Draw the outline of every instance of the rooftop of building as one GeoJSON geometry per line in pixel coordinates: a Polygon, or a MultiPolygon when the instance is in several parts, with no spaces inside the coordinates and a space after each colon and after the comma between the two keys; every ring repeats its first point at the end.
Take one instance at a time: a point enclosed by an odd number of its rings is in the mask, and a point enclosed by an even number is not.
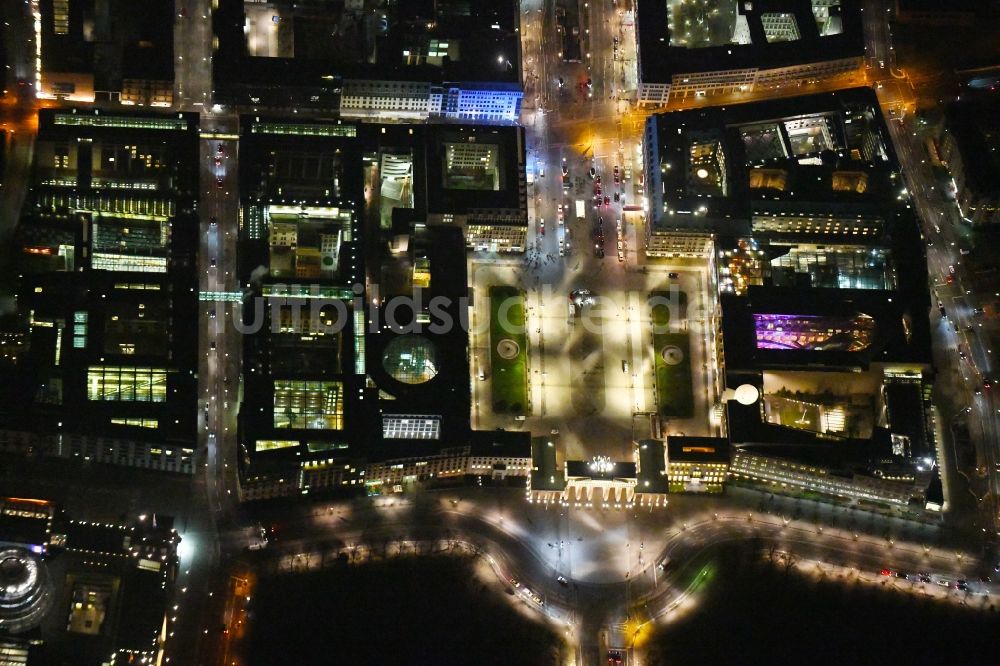
{"type": "Polygon", "coordinates": [[[831,441],[813,439],[806,441],[796,441],[790,437],[770,439],[766,443],[760,442],[734,443],[733,455],[742,452],[792,461],[798,464],[814,466],[842,475],[850,475],[854,473],[870,473],[870,469],[880,460],[892,455],[888,431],[882,430],[879,437],[868,440],[855,439],[831,441]]]}
{"type": "Polygon", "coordinates": [[[527,458],[531,457],[531,447],[532,439],[529,432],[491,430],[481,431],[473,430],[470,435],[471,455],[485,457],[506,457],[527,458]]]}
{"type": "Polygon", "coordinates": [[[984,4],[979,0],[950,0],[944,3],[939,0],[895,0],[897,11],[902,12],[926,12],[947,14],[952,13],[974,13],[978,10],[984,8],[984,4]]]}
{"type": "Polygon", "coordinates": [[[953,102],[946,107],[945,116],[945,128],[954,138],[962,157],[966,184],[975,192],[1000,196],[1000,128],[995,119],[1000,116],[1000,102],[993,93],[982,97],[966,96],[964,100],[953,102]]]}
{"type": "Polygon", "coordinates": [[[723,438],[687,436],[671,436],[666,439],[667,459],[669,464],[682,463],[697,463],[728,464],[730,460],[730,451],[728,439],[723,438]]]}
{"type": "Polygon", "coordinates": [[[383,3],[373,0],[319,2],[280,0],[263,5],[242,0],[221,0],[214,14],[213,26],[220,45],[214,61],[217,81],[263,85],[329,87],[331,80],[364,79],[430,82],[490,81],[520,86],[519,12],[514,0],[489,0],[485,2],[454,0],[383,3]]]}
{"type": "MultiPolygon", "coordinates": [[[[163,526],[152,527],[149,520],[126,523],[103,523],[71,519],[61,511],[56,514],[50,539],[57,540],[39,563],[51,585],[51,606],[31,632],[22,636],[39,642],[28,664],[74,663],[83,666],[97,666],[106,662],[108,655],[118,650],[133,650],[155,654],[155,641],[162,627],[176,572],[176,534],[163,526]],[[155,561],[152,556],[147,546],[157,548],[155,561]]],[[[0,525],[0,542],[8,537],[0,525]]],[[[52,506],[32,499],[36,506],[52,506]]],[[[5,508],[11,503],[5,499],[5,508]]]]}
{"type": "Polygon", "coordinates": [[[118,90],[124,79],[137,79],[172,81],[174,77],[174,30],[176,15],[173,0],[151,0],[141,3],[118,0],[99,2],[92,0],[71,0],[61,3],[50,0],[39,0],[42,71],[94,74],[96,87],[101,90],[118,90]]]}
{"type": "Polygon", "coordinates": [[[566,485],[566,478],[563,472],[557,465],[557,448],[556,441],[550,437],[537,436],[531,438],[531,446],[532,468],[530,476],[530,486],[532,490],[541,490],[562,491],[566,485]]]}
{"type": "Polygon", "coordinates": [[[750,286],[746,296],[722,295],[723,337],[727,368],[734,370],[781,368],[791,369],[852,368],[866,369],[873,363],[901,363],[930,364],[930,342],[926,311],[927,301],[909,301],[894,292],[858,289],[828,289],[750,286]]]}
{"type": "Polygon", "coordinates": [[[196,423],[194,401],[197,329],[174,324],[194,317],[197,306],[194,261],[198,233],[192,210],[197,191],[198,115],[68,109],[41,110],[29,198],[15,233],[15,260],[21,277],[18,292],[19,314],[29,331],[31,346],[17,372],[4,383],[5,390],[18,392],[17,409],[4,408],[3,423],[32,432],[56,431],[150,441],[188,442],[192,449],[196,423]],[[148,182],[151,177],[158,184],[150,189],[111,186],[148,182]],[[65,166],[51,170],[53,155],[60,154],[65,166]],[[52,357],[61,359],[53,368],[52,357]]]}
{"type": "Polygon", "coordinates": [[[489,216],[489,211],[507,211],[527,225],[527,220],[521,195],[524,179],[525,136],[523,128],[516,126],[495,126],[445,125],[429,125],[423,155],[428,212],[489,216]]]}
{"type": "Polygon", "coordinates": [[[647,439],[636,442],[638,460],[637,465],[637,478],[636,491],[642,493],[666,493],[668,489],[668,480],[666,474],[666,466],[664,452],[664,444],[661,440],[647,439]]]}
{"type": "Polygon", "coordinates": [[[675,74],[747,69],[768,69],[861,56],[864,52],[862,17],[859,0],[725,0],[713,4],[710,10],[705,3],[676,0],[636,0],[636,14],[641,82],[669,82],[675,74]]]}
{"type": "MultiPolygon", "coordinates": [[[[753,217],[812,215],[818,217],[858,216],[884,217],[888,208],[901,207],[902,182],[898,174],[898,165],[876,96],[871,88],[855,88],[829,93],[660,114],[647,119],[647,140],[655,142],[653,173],[646,174],[652,183],[661,183],[663,209],[650,211],[658,226],[704,228],[731,234],[747,233],[753,217]]],[[[659,193],[652,200],[661,201],[659,193]]]]}

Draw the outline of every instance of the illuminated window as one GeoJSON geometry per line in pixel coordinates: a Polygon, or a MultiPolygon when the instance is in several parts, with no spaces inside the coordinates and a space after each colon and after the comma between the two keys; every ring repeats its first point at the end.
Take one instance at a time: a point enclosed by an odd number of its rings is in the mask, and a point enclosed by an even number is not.
{"type": "Polygon", "coordinates": [[[255,451],[262,451],[275,450],[300,446],[298,440],[256,440],[255,447],[255,451]]]}
{"type": "Polygon", "coordinates": [[[316,429],[343,429],[343,382],[322,381],[275,380],[274,390],[273,424],[277,428],[316,429]]]}
{"type": "Polygon", "coordinates": [[[53,0],[53,15],[54,33],[60,35],[68,34],[69,28],[69,0],[53,0]]]}
{"type": "Polygon", "coordinates": [[[93,252],[91,265],[94,270],[125,271],[159,273],[165,273],[167,261],[165,257],[141,256],[132,256],[116,254],[93,252]]]}
{"type": "Polygon", "coordinates": [[[86,347],[88,313],[85,311],[76,311],[74,314],[73,337],[72,347],[76,349],[82,349],[86,347]]]}
{"type": "Polygon", "coordinates": [[[356,137],[356,127],[352,125],[330,125],[283,123],[265,123],[255,123],[251,128],[251,133],[283,134],[287,135],[310,136],[343,137],[356,137]]]}
{"type": "Polygon", "coordinates": [[[90,366],[88,370],[88,399],[94,401],[117,401],[162,402],[166,401],[166,381],[167,371],[162,368],[146,368],[107,366],[90,366]]]}
{"type": "Polygon", "coordinates": [[[187,130],[187,121],[182,118],[144,117],[131,117],[100,115],[70,114],[56,114],[54,122],[57,125],[84,126],[126,129],[177,130],[187,130]]]}
{"type": "Polygon", "coordinates": [[[111,423],[113,424],[149,428],[158,428],[158,419],[136,418],[112,418],[111,423]]]}
{"type": "Polygon", "coordinates": [[[436,416],[408,415],[385,415],[383,419],[383,437],[387,439],[428,439],[437,440],[440,436],[440,418],[436,416]]]}

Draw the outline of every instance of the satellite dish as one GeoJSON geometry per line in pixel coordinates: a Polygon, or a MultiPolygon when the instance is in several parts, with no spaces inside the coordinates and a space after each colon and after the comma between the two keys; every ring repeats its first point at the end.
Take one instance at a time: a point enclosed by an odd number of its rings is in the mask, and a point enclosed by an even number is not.
{"type": "Polygon", "coordinates": [[[736,401],[743,405],[753,405],[759,398],[759,390],[753,384],[743,384],[736,388],[734,397],[736,401]]]}

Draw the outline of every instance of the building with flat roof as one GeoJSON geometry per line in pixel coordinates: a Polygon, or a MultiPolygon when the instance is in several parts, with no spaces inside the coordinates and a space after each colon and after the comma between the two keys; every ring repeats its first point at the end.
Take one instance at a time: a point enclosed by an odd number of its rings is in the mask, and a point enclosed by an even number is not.
{"type": "Polygon", "coordinates": [[[861,4],[858,0],[725,0],[712,4],[710,11],[704,3],[681,0],[636,0],[636,17],[639,85],[637,102],[641,105],[664,105],[672,101],[793,86],[855,74],[861,69],[864,53],[861,4]]]}
{"type": "Polygon", "coordinates": [[[1000,128],[995,120],[1000,112],[1000,103],[990,97],[981,98],[965,96],[961,101],[953,102],[946,107],[945,116],[939,143],[941,160],[946,164],[955,184],[955,196],[964,220],[975,227],[1000,223],[1000,128]]]}
{"type": "Polygon", "coordinates": [[[605,456],[596,456],[590,460],[565,460],[558,464],[563,455],[557,435],[531,438],[531,472],[528,478],[527,499],[532,502],[589,508],[630,508],[634,506],[666,507],[668,486],[663,441],[646,439],[633,442],[633,461],[615,461],[605,456]]]}
{"type": "Polygon", "coordinates": [[[131,105],[169,107],[173,102],[174,70],[174,26],[176,14],[173,0],[149,0],[140,4],[123,0],[39,0],[36,34],[39,44],[40,64],[36,89],[38,98],[68,100],[74,102],[108,101],[131,105]]]}
{"type": "MultiPolygon", "coordinates": [[[[716,356],[722,372],[720,419],[731,446],[778,445],[790,460],[838,443],[820,467],[832,474],[867,477],[905,485],[917,496],[927,487],[937,462],[934,415],[930,400],[933,378],[925,249],[874,92],[866,87],[825,94],[656,115],[648,120],[645,141],[651,248],[668,247],[672,239],[704,237],[711,248],[707,258],[718,295],[716,356]],[[837,457],[852,448],[865,455],[837,457]]],[[[674,468],[668,449],[668,471],[674,468]]]]}
{"type": "Polygon", "coordinates": [[[679,436],[668,436],[666,447],[666,470],[669,492],[704,493],[721,493],[729,470],[730,458],[730,447],[727,438],[679,436]]]}
{"type": "Polygon", "coordinates": [[[244,222],[239,241],[239,269],[249,287],[244,304],[243,390],[239,419],[244,499],[253,499],[352,486],[378,493],[443,478],[527,476],[527,443],[516,444],[520,455],[480,454],[468,421],[471,408],[467,320],[468,300],[466,249],[484,241],[497,247],[496,228],[526,229],[522,128],[454,125],[380,125],[344,122],[296,122],[245,116],[241,141],[241,203],[244,222]]]}
{"type": "Polygon", "coordinates": [[[178,564],[177,547],[180,541],[170,516],[141,516],[135,520],[113,524],[75,520],[47,500],[7,498],[0,500],[0,582],[6,591],[0,603],[0,655],[9,663],[30,666],[65,663],[83,666],[121,666],[138,663],[156,663],[162,656],[169,621],[167,611],[172,602],[178,564]]]}
{"type": "Polygon", "coordinates": [[[899,508],[909,507],[911,500],[918,499],[922,496],[911,483],[883,479],[867,474],[843,471],[843,464],[835,463],[832,467],[804,461],[798,453],[769,455],[766,448],[737,447],[733,453],[730,472],[734,479],[756,483],[779,493],[817,494],[834,497],[853,503],[886,505],[899,508]]]}
{"type": "Polygon", "coordinates": [[[902,23],[911,23],[935,26],[959,26],[966,27],[971,25],[975,22],[977,10],[984,9],[983,4],[975,0],[950,0],[946,4],[935,0],[895,0],[895,19],[902,23]]]}
{"type": "Polygon", "coordinates": [[[95,110],[49,109],[41,111],[29,194],[14,235],[15,259],[21,277],[17,295],[18,319],[27,339],[14,365],[5,369],[4,390],[10,392],[1,415],[5,449],[190,473],[196,434],[196,328],[185,324],[195,319],[197,302],[195,199],[197,195],[198,120],[195,114],[99,113],[95,110]]]}
{"type": "Polygon", "coordinates": [[[523,94],[520,69],[519,10],[512,0],[472,3],[467,0],[432,1],[426,0],[387,4],[368,0],[327,2],[278,0],[264,4],[242,0],[220,0],[214,14],[213,26],[218,45],[213,61],[217,101],[244,109],[313,109],[339,112],[341,117],[362,120],[420,121],[439,118],[468,122],[516,122],[523,94]]]}

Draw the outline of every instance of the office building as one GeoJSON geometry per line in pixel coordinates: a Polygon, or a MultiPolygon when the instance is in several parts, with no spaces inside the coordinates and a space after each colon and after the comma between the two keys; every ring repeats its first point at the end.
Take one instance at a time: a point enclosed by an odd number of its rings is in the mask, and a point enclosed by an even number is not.
{"type": "Polygon", "coordinates": [[[140,663],[156,663],[163,658],[164,643],[171,620],[167,614],[173,596],[178,564],[177,547],[180,541],[170,516],[143,516],[116,524],[74,520],[49,500],[0,498],[0,572],[4,593],[0,601],[0,658],[6,664],[33,666],[68,663],[80,666],[122,666],[140,663]]]}
{"type": "Polygon", "coordinates": [[[1000,104],[989,98],[974,98],[953,102],[947,106],[940,139],[940,158],[946,165],[954,181],[955,195],[963,220],[976,227],[1000,223],[1000,127],[995,119],[1000,112],[1000,104]]]}
{"type": "Polygon", "coordinates": [[[17,296],[19,334],[23,337],[16,364],[6,370],[4,389],[10,393],[0,418],[6,449],[191,474],[196,433],[196,328],[185,324],[194,320],[197,302],[196,277],[197,116],[190,114],[111,113],[76,109],[42,110],[30,192],[14,236],[15,258],[21,278],[17,296]]]}
{"type": "Polygon", "coordinates": [[[264,4],[240,0],[219,0],[213,25],[218,46],[213,60],[217,101],[250,111],[305,109],[339,112],[342,118],[375,121],[418,121],[444,119],[466,122],[517,122],[523,93],[520,74],[519,10],[512,0],[434,2],[429,0],[384,4],[367,0],[339,3],[281,0],[264,4]]]}
{"type": "Polygon", "coordinates": [[[832,468],[820,464],[803,461],[798,453],[788,457],[768,455],[763,446],[756,450],[752,447],[737,447],[733,454],[730,473],[735,480],[745,480],[778,493],[819,494],[862,505],[871,504],[906,508],[913,499],[920,497],[921,493],[910,483],[882,479],[867,474],[838,472],[843,465],[837,463],[832,468]]]}
{"type": "Polygon", "coordinates": [[[244,500],[354,487],[377,493],[449,477],[485,476],[497,480],[527,474],[527,443],[512,445],[519,455],[483,454],[469,425],[470,401],[467,318],[466,249],[484,241],[496,247],[495,229],[526,229],[522,130],[516,127],[379,125],[347,122],[296,122],[247,116],[242,124],[241,155],[242,228],[239,243],[239,265],[249,288],[244,304],[243,396],[240,408],[241,477],[244,500]]]}
{"type": "Polygon", "coordinates": [[[167,107],[173,104],[174,82],[174,26],[176,14],[173,0],[150,0],[140,3],[123,0],[37,0],[38,17],[35,27],[38,46],[37,97],[44,99],[57,99],[80,103],[102,101],[141,106],[167,107]]]}
{"type": "Polygon", "coordinates": [[[723,438],[677,436],[667,436],[666,470],[669,492],[702,493],[718,493],[722,492],[729,470],[730,456],[729,440],[723,438]]]}
{"type": "Polygon", "coordinates": [[[795,86],[860,74],[864,53],[861,4],[858,0],[725,0],[713,5],[712,11],[706,11],[703,3],[680,0],[637,0],[636,7],[639,87],[637,100],[640,105],[654,106],[687,99],[746,93],[795,86]]]}
{"type": "MultiPolygon", "coordinates": [[[[921,496],[933,477],[938,455],[930,396],[934,378],[930,349],[929,299],[923,243],[875,95],[870,89],[852,89],[835,93],[657,115],[647,121],[645,144],[651,255],[672,244],[703,242],[711,248],[706,257],[718,295],[716,360],[721,371],[720,425],[732,446],[796,464],[824,450],[830,454],[814,464],[825,473],[862,485],[868,479],[906,485],[913,497],[921,496]]],[[[887,485],[886,502],[899,507],[898,486],[887,485]]],[[[668,470],[674,483],[672,450],[668,444],[668,470]]]]}

